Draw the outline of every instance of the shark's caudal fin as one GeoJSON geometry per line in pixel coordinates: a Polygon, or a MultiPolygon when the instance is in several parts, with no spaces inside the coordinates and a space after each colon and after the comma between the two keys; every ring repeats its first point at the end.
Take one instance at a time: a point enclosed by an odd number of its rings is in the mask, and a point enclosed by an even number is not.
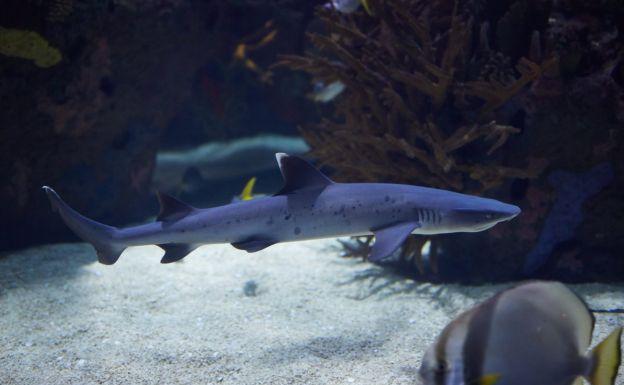
{"type": "Polygon", "coordinates": [[[67,205],[53,189],[47,186],[41,187],[47,195],[54,210],[58,212],[68,227],[78,236],[83,240],[92,244],[97,253],[99,262],[108,265],[114,264],[116,262],[126,246],[116,241],[117,228],[105,225],[85,217],[67,205]]]}

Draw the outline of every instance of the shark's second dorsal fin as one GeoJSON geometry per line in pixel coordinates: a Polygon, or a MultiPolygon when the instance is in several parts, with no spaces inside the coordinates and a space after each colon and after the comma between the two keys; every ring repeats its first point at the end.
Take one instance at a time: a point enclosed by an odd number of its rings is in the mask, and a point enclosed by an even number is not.
{"type": "Polygon", "coordinates": [[[321,189],[334,183],[320,171],[304,159],[283,153],[277,153],[276,158],[282,175],[284,180],[284,185],[280,191],[274,195],[282,195],[291,193],[295,191],[304,189],[317,188],[321,189]]]}
{"type": "Polygon", "coordinates": [[[172,221],[176,221],[186,216],[197,209],[177,199],[170,195],[161,192],[157,192],[158,199],[160,204],[160,211],[156,219],[157,221],[168,222],[172,221]]]}

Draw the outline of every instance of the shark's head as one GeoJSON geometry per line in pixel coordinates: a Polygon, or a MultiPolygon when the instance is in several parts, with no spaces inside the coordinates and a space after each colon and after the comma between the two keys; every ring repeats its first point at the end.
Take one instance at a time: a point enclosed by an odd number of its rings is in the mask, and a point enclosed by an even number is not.
{"type": "Polygon", "coordinates": [[[457,207],[454,207],[447,211],[445,221],[447,226],[458,232],[477,232],[486,230],[501,222],[508,221],[515,217],[521,212],[520,208],[514,205],[503,203],[496,200],[484,198],[470,197],[474,199],[462,201],[457,207]]]}

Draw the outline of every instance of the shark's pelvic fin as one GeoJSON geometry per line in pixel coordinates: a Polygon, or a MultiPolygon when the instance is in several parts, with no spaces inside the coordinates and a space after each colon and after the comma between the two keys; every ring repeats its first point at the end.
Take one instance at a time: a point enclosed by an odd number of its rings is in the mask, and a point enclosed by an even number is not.
{"type": "Polygon", "coordinates": [[[375,243],[373,244],[369,259],[372,262],[378,262],[392,254],[397,249],[398,249],[405,240],[413,231],[422,225],[418,222],[409,222],[405,223],[402,223],[381,229],[375,230],[373,232],[375,236],[375,243]]]}
{"type": "Polygon", "coordinates": [[[230,244],[237,249],[244,250],[250,253],[256,252],[264,249],[276,243],[275,241],[269,239],[259,238],[251,238],[246,240],[230,244]]]}
{"type": "Polygon", "coordinates": [[[123,251],[126,247],[116,236],[118,229],[114,227],[108,226],[85,217],[67,205],[53,189],[47,186],[41,187],[45,192],[54,210],[59,212],[60,216],[70,229],[83,240],[92,244],[97,253],[98,259],[102,264],[111,265],[115,263],[123,251]]]}
{"type": "Polygon", "coordinates": [[[161,244],[157,246],[161,247],[165,252],[165,253],[161,259],[161,263],[166,264],[178,261],[185,257],[198,247],[198,245],[187,244],[175,243],[170,243],[168,244],[161,244]]]}
{"type": "Polygon", "coordinates": [[[197,209],[177,199],[170,195],[161,192],[157,192],[158,199],[160,204],[160,211],[157,217],[157,221],[168,222],[180,220],[191,213],[197,209]]]}
{"type": "Polygon", "coordinates": [[[277,153],[276,158],[282,175],[284,180],[284,185],[280,191],[274,195],[284,195],[299,190],[316,188],[321,189],[334,183],[320,171],[304,159],[283,153],[277,153]]]}

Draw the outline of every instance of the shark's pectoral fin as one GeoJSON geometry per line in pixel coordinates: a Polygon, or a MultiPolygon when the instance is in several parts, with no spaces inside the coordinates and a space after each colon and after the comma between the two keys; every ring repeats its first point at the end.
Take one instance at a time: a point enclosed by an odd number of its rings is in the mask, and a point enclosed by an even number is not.
{"type": "Polygon", "coordinates": [[[160,205],[160,211],[156,219],[163,222],[176,221],[188,215],[197,209],[167,194],[159,192],[157,194],[160,205]]]}
{"type": "Polygon", "coordinates": [[[232,243],[231,245],[236,248],[240,250],[244,250],[250,253],[256,252],[264,249],[278,242],[269,239],[263,238],[250,238],[243,241],[237,242],[232,243]]]}
{"type": "Polygon", "coordinates": [[[418,222],[409,222],[405,223],[401,223],[380,229],[374,230],[375,240],[369,258],[370,261],[374,262],[378,262],[392,254],[405,240],[413,231],[422,225],[418,222]]]}
{"type": "Polygon", "coordinates": [[[281,190],[273,195],[282,195],[289,194],[297,190],[310,189],[317,189],[321,191],[327,186],[335,183],[307,161],[301,158],[283,153],[277,153],[276,158],[282,175],[284,180],[284,185],[281,190]]]}
{"type": "Polygon", "coordinates": [[[162,248],[165,252],[160,262],[164,264],[175,262],[181,260],[198,247],[198,245],[187,244],[173,243],[157,245],[162,248]]]}

